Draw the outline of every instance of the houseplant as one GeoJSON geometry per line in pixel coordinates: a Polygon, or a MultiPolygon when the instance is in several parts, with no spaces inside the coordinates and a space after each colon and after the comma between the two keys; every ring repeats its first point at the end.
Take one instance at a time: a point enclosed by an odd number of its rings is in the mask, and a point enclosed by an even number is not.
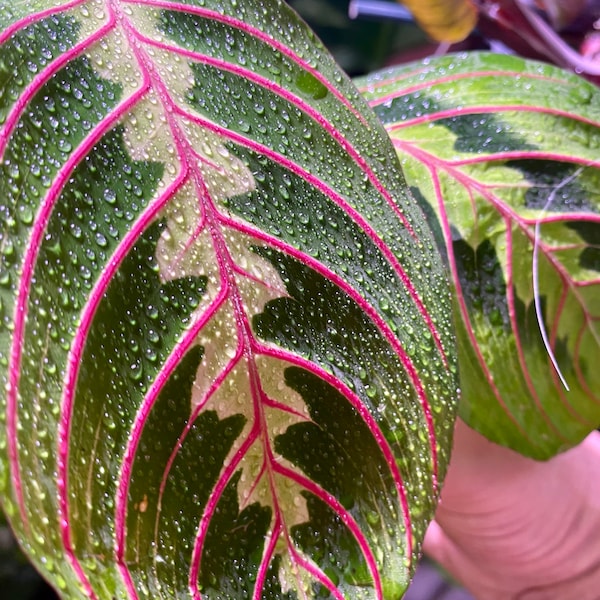
{"type": "MultiPolygon", "coordinates": [[[[522,314],[503,274],[516,255],[497,252],[508,231],[525,231],[518,269],[548,269],[545,215],[555,211],[560,192],[577,188],[577,210],[550,218],[572,287],[593,290],[597,237],[594,153],[585,142],[594,138],[598,99],[591,85],[551,68],[483,55],[378,75],[360,85],[390,130],[413,189],[405,183],[391,139],[357,90],[296,15],[279,2],[179,3],[146,1],[5,4],[1,10],[2,290],[1,362],[6,391],[2,420],[2,505],[16,533],[35,565],[64,597],[292,597],[296,594],[365,598],[398,598],[407,585],[446,470],[458,397],[457,355],[478,365],[477,377],[490,385],[485,341],[501,330],[504,337],[489,353],[519,347],[517,366],[527,372],[530,353],[537,368],[561,374],[581,398],[567,432],[522,451],[547,456],[580,440],[598,414],[584,360],[593,351],[596,303],[564,297],[554,312],[541,302],[547,277],[518,281],[522,314]],[[551,153],[529,130],[537,118],[568,131],[568,153],[551,153]],[[547,85],[574,93],[578,100],[552,113],[535,94],[547,85]],[[510,103],[496,84],[503,77],[521,81],[532,108],[510,103]],[[519,314],[528,331],[540,322],[548,343],[521,343],[519,314]],[[525,139],[514,136],[515,122],[494,118],[501,104],[510,107],[525,139]],[[441,193],[441,171],[457,195],[441,193]],[[565,327],[576,327],[577,341],[562,340],[565,327]],[[485,221],[464,206],[485,206],[485,221]],[[446,266],[455,277],[454,300],[446,266]],[[459,279],[457,256],[468,275],[459,279]]],[[[500,430],[503,442],[523,443],[510,417],[500,430]]],[[[526,426],[546,420],[545,413],[527,408],[526,426]]],[[[560,410],[560,382],[555,381],[552,412],[560,410]]],[[[487,394],[487,410],[499,396],[487,394]]],[[[477,386],[461,376],[460,387],[477,386]]]]}

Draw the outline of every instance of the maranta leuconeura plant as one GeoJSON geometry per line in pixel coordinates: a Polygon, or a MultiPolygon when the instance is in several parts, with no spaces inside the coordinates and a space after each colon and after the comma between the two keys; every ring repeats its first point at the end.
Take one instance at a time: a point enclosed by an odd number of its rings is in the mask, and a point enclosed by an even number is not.
{"type": "Polygon", "coordinates": [[[0,375],[5,390],[0,407],[0,499],[13,529],[34,564],[64,598],[397,599],[408,585],[445,473],[460,388],[460,415],[490,438],[542,459],[576,443],[600,421],[598,350],[600,248],[597,157],[600,101],[595,87],[552,67],[494,55],[454,56],[376,74],[354,86],[298,17],[281,2],[96,1],[31,2],[0,3],[0,375]]]}

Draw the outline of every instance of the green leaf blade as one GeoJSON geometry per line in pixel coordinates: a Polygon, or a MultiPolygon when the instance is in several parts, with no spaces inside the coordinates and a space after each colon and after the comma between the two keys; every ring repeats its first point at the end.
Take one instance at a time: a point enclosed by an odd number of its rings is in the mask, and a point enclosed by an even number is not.
{"type": "Polygon", "coordinates": [[[597,304],[593,298],[598,280],[598,262],[595,247],[599,218],[597,143],[600,109],[596,89],[573,75],[514,57],[483,54],[442,58],[426,65],[412,66],[381,73],[364,82],[363,91],[387,127],[403,163],[407,177],[441,220],[450,269],[455,283],[456,319],[459,337],[462,399],[460,413],[466,421],[492,439],[536,458],[546,458],[579,442],[598,422],[597,379],[587,366],[598,357],[597,304]],[[574,233],[585,222],[586,233],[574,233]]]}
{"type": "Polygon", "coordinates": [[[281,3],[239,8],[163,2],[90,3],[66,6],[14,20],[0,50],[7,72],[2,143],[2,342],[0,361],[7,392],[3,408],[1,502],[29,554],[64,597],[286,597],[327,593],[337,598],[396,598],[407,584],[446,466],[454,412],[455,370],[446,278],[429,230],[409,195],[382,127],[305,26],[281,3]],[[38,27],[64,43],[45,55],[34,43],[27,52],[40,60],[33,76],[19,77],[28,64],[10,60],[11,44],[24,28],[33,40],[38,27]],[[315,539],[323,527],[331,527],[330,539],[315,539]]]}

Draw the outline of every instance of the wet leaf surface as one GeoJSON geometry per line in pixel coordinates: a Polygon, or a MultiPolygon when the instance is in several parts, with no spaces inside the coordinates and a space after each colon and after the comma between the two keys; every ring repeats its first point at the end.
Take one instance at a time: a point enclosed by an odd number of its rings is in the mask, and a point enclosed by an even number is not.
{"type": "Polygon", "coordinates": [[[0,61],[0,374],[3,385],[0,492],[4,509],[29,556],[64,598],[397,598],[408,582],[446,467],[457,385],[448,284],[432,235],[398,169],[396,155],[379,121],[312,34],[285,5],[275,2],[72,1],[61,3],[4,3],[1,8],[0,61]]]}

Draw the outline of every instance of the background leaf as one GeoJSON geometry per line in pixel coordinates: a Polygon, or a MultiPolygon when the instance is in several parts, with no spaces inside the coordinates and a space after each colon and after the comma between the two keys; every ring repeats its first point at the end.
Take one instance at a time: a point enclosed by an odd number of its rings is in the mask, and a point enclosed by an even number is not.
{"type": "Polygon", "coordinates": [[[473,30],[477,22],[477,8],[472,0],[398,0],[408,8],[424,31],[435,40],[446,42],[459,42],[466,38],[473,30]]]}
{"type": "Polygon", "coordinates": [[[443,240],[454,281],[462,396],[460,415],[489,438],[537,458],[546,458],[577,443],[600,422],[599,349],[600,222],[598,145],[600,138],[600,96],[595,86],[556,68],[508,56],[478,54],[448,57],[381,72],[362,82],[363,90],[392,137],[410,184],[426,205],[440,217],[443,240]]]}
{"type": "Polygon", "coordinates": [[[295,597],[398,598],[406,585],[446,467],[456,388],[449,289],[433,238],[399,171],[397,159],[380,122],[302,22],[279,2],[74,2],[1,4],[5,28],[0,37],[0,300],[0,361],[3,385],[0,489],[3,506],[28,555],[65,598],[290,598],[295,597]]]}

